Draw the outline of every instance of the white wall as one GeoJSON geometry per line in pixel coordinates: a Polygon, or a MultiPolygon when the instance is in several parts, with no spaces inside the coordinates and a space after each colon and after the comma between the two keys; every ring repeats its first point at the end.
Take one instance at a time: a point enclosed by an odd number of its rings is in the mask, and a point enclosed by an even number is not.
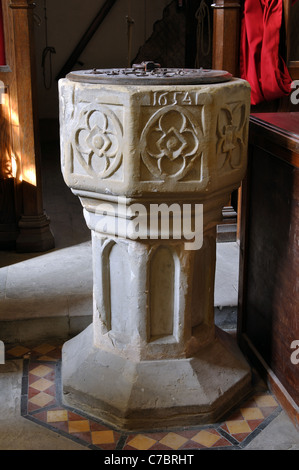
{"type": "MultiPolygon", "coordinates": [[[[58,117],[58,100],[56,76],[74,49],[88,27],[103,4],[105,0],[47,0],[48,45],[56,48],[56,54],[52,55],[53,83],[50,90],[46,90],[43,83],[42,54],[46,45],[45,34],[44,0],[36,0],[35,13],[36,17],[35,32],[39,109],[39,118],[44,119],[54,119],[58,117]]],[[[127,23],[126,18],[129,12],[134,21],[132,52],[132,60],[137,53],[139,48],[151,34],[155,22],[162,17],[164,8],[172,0],[118,0],[109,13],[97,32],[93,37],[79,59],[84,65],[78,65],[73,69],[79,69],[119,67],[127,67],[128,61],[127,23]]]]}

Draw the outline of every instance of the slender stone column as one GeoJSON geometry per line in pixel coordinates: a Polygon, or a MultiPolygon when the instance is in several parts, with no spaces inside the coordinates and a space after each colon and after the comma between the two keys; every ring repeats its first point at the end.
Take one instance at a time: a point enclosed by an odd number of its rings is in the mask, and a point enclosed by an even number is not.
{"type": "Polygon", "coordinates": [[[87,225],[93,232],[94,312],[92,325],[63,346],[62,379],[64,400],[123,429],[153,428],[204,423],[217,419],[245,396],[250,386],[250,368],[229,337],[214,326],[214,283],[216,252],[216,225],[221,219],[222,208],[245,174],[250,93],[247,83],[238,79],[211,85],[120,85],[80,82],[70,78],[60,80],[61,140],[62,170],[66,183],[81,200],[87,225]]]}

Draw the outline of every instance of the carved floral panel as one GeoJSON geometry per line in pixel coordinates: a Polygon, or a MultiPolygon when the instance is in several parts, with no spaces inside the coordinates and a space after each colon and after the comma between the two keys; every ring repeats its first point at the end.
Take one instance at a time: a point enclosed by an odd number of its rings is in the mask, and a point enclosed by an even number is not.
{"type": "Polygon", "coordinates": [[[178,181],[182,181],[186,175],[196,164],[200,163],[202,151],[201,144],[203,133],[199,123],[196,122],[192,113],[185,107],[174,105],[170,105],[155,109],[151,116],[146,123],[141,134],[140,141],[140,150],[142,161],[151,176],[159,180],[174,179],[178,181]]]}
{"type": "Polygon", "coordinates": [[[246,151],[247,133],[247,125],[248,123],[246,107],[245,103],[230,103],[220,109],[217,120],[217,156],[218,168],[226,170],[237,169],[241,168],[243,165],[243,159],[246,151]]]}
{"type": "Polygon", "coordinates": [[[73,162],[73,173],[85,174],[95,178],[103,179],[111,177],[115,174],[122,164],[123,160],[122,150],[123,130],[121,122],[113,111],[105,105],[88,104],[78,111],[73,128],[70,145],[73,162]]]}

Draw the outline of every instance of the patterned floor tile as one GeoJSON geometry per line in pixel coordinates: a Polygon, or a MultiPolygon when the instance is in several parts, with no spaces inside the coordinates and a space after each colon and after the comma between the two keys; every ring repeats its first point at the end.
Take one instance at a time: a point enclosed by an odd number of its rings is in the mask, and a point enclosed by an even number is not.
{"type": "Polygon", "coordinates": [[[156,450],[175,451],[230,448],[235,449],[241,449],[246,448],[247,443],[271,421],[281,409],[274,397],[266,390],[257,392],[247,399],[222,422],[216,423],[210,425],[178,429],[169,431],[156,431],[129,433],[117,431],[99,420],[89,416],[79,410],[73,409],[62,404],[60,393],[61,387],[61,344],[43,343],[32,347],[25,345],[16,345],[7,351],[9,357],[13,358],[22,357],[24,361],[24,367],[22,391],[22,416],[80,443],[92,449],[105,450],[156,450]]]}
{"type": "Polygon", "coordinates": [[[50,344],[43,344],[38,346],[32,349],[34,350],[32,351],[36,352],[41,355],[44,355],[56,349],[56,346],[54,346],[50,344]]]}
{"type": "Polygon", "coordinates": [[[203,430],[199,432],[192,438],[192,441],[196,442],[200,444],[205,447],[209,448],[215,445],[221,438],[221,436],[213,430],[209,431],[203,430]]]}
{"type": "Polygon", "coordinates": [[[66,410],[62,409],[58,410],[56,410],[48,411],[46,415],[46,421],[47,423],[64,422],[68,421],[68,413],[66,410]]]}
{"type": "Polygon", "coordinates": [[[257,394],[259,395],[255,395],[253,399],[260,408],[275,407],[277,406],[277,402],[273,396],[269,394],[257,394]]]}
{"type": "Polygon", "coordinates": [[[114,434],[112,430],[109,430],[105,431],[95,431],[91,432],[91,435],[93,444],[114,444],[115,442],[115,438],[114,434]]]}
{"type": "Polygon", "coordinates": [[[38,408],[42,408],[48,405],[52,402],[53,402],[53,397],[43,392],[41,392],[29,399],[29,404],[37,405],[35,406],[38,408]]]}
{"type": "Polygon", "coordinates": [[[127,440],[124,450],[130,450],[134,449],[143,450],[181,450],[218,447],[227,447],[232,446],[232,443],[230,442],[220,434],[213,427],[206,430],[202,429],[202,430],[195,429],[187,431],[182,431],[159,433],[138,434],[134,436],[130,436],[127,440]]]}
{"type": "Polygon", "coordinates": [[[53,384],[52,382],[46,379],[42,378],[36,381],[31,384],[31,387],[39,391],[44,391],[50,388],[53,384]]]}
{"type": "Polygon", "coordinates": [[[187,439],[179,434],[178,433],[170,432],[164,438],[160,440],[160,443],[168,447],[172,450],[177,450],[181,448],[187,441],[189,439],[187,439]]]}
{"type": "Polygon", "coordinates": [[[132,438],[128,440],[127,444],[126,449],[147,450],[148,450],[153,447],[156,443],[157,441],[156,440],[141,434],[138,434],[132,438]]]}
{"type": "Polygon", "coordinates": [[[20,345],[12,348],[7,351],[6,350],[6,354],[9,359],[10,356],[15,358],[24,357],[22,356],[30,351],[30,349],[25,347],[24,347],[20,345]]]}
{"type": "Polygon", "coordinates": [[[257,407],[249,407],[247,408],[241,408],[241,410],[240,410],[245,420],[257,420],[265,418],[261,410],[257,407]]]}
{"type": "Polygon", "coordinates": [[[71,433],[90,432],[90,428],[89,421],[87,420],[80,420],[76,421],[69,421],[69,432],[71,433]]]}
{"type": "Polygon", "coordinates": [[[251,430],[246,420],[236,420],[232,421],[226,421],[226,425],[230,434],[234,435],[237,434],[247,434],[251,432],[251,430]]]}
{"type": "Polygon", "coordinates": [[[47,375],[53,371],[53,368],[50,367],[46,365],[39,365],[33,364],[32,368],[30,370],[30,374],[39,377],[43,377],[47,375]]]}

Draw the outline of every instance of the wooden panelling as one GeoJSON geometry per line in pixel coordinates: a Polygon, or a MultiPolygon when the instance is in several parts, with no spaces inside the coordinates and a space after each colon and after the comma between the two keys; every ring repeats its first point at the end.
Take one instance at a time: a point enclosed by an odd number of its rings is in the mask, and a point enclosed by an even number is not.
{"type": "Polygon", "coordinates": [[[240,33],[240,2],[237,0],[216,0],[213,5],[214,10],[213,19],[213,69],[224,70],[228,71],[234,76],[239,76],[239,55],[240,33]]]}
{"type": "Polygon", "coordinates": [[[241,348],[247,353],[254,356],[263,367],[274,392],[279,393],[277,397],[286,408],[297,426],[299,403],[299,364],[294,364],[291,360],[291,343],[295,340],[299,340],[299,286],[298,282],[299,266],[299,140],[298,116],[292,113],[252,115],[250,126],[249,162],[247,177],[243,184],[242,199],[242,219],[240,239],[241,249],[240,263],[239,314],[238,337],[241,348]]]}

